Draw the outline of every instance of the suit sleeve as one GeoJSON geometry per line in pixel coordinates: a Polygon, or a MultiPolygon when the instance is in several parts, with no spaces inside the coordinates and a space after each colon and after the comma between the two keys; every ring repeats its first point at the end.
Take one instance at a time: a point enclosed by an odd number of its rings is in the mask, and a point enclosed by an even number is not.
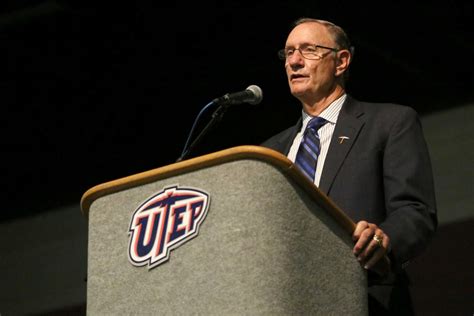
{"type": "Polygon", "coordinates": [[[395,271],[402,269],[408,265],[409,261],[423,251],[434,233],[437,225],[435,193],[431,163],[427,146],[423,133],[421,123],[416,112],[409,107],[398,111],[398,116],[389,132],[383,158],[383,176],[386,211],[386,219],[379,225],[391,239],[391,255],[395,271]]]}

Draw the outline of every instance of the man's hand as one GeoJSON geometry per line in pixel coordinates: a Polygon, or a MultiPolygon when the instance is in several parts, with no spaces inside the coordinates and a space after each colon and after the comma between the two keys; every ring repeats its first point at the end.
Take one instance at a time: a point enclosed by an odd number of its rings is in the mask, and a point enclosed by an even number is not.
{"type": "Polygon", "coordinates": [[[355,243],[353,250],[353,252],[357,259],[365,269],[374,271],[383,276],[389,272],[390,268],[390,261],[386,255],[390,245],[390,238],[375,224],[364,221],[357,222],[357,224],[352,236],[355,243]]]}

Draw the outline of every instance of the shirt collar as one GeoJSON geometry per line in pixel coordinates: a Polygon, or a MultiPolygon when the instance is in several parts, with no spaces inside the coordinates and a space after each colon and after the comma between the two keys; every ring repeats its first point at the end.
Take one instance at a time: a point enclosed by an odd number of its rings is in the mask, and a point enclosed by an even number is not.
{"type": "MultiPolygon", "coordinates": [[[[320,113],[319,117],[321,117],[325,119],[329,122],[333,124],[335,124],[337,121],[338,116],[343,104],[347,97],[347,95],[345,92],[342,96],[335,100],[327,107],[320,113]]],[[[305,112],[306,111],[302,110],[302,130],[305,130],[308,123],[313,117],[305,112]]]]}

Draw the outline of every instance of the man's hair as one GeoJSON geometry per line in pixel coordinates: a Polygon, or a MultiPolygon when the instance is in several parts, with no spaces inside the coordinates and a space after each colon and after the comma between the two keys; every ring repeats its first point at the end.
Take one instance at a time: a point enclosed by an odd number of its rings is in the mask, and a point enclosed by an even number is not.
{"type": "MultiPolygon", "coordinates": [[[[349,38],[345,31],[340,27],[331,22],[325,20],[303,17],[293,22],[292,29],[297,26],[301,24],[312,22],[321,24],[321,25],[325,26],[332,38],[336,44],[338,49],[344,49],[348,50],[351,54],[351,59],[353,58],[354,52],[354,47],[352,46],[349,38]]],[[[347,79],[349,74],[349,68],[344,73],[342,78],[344,84],[347,79]]]]}

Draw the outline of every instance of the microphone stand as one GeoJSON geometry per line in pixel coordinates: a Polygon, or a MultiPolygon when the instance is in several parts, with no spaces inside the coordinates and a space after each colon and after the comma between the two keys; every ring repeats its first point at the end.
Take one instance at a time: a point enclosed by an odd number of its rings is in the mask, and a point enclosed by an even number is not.
{"type": "Polygon", "coordinates": [[[187,157],[191,150],[201,141],[203,137],[217,122],[221,121],[224,114],[228,107],[227,105],[220,105],[214,112],[211,119],[200,133],[191,144],[181,155],[176,161],[176,162],[180,162],[181,161],[186,157],[187,157]]]}

